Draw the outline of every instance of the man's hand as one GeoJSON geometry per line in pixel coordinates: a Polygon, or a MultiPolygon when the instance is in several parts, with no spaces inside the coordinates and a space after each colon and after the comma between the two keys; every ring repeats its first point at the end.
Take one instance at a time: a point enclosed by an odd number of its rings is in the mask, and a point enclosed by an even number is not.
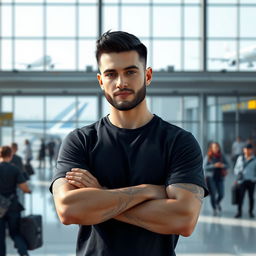
{"type": "Polygon", "coordinates": [[[213,165],[217,168],[223,168],[224,166],[224,164],[220,162],[218,162],[213,165]]]}
{"type": "Polygon", "coordinates": [[[72,168],[71,171],[66,173],[66,178],[69,183],[74,186],[78,188],[96,188],[103,189],[103,188],[99,183],[97,179],[88,171],[83,169],[77,168],[72,168]]]}
{"type": "MultiPolygon", "coordinates": [[[[83,169],[76,168],[72,168],[71,171],[66,173],[66,178],[69,183],[78,188],[92,188],[107,189],[106,187],[102,187],[99,183],[97,179],[88,171],[83,169]]],[[[151,187],[152,194],[154,199],[163,199],[167,198],[166,190],[165,186],[159,185],[147,185],[151,187]]]]}

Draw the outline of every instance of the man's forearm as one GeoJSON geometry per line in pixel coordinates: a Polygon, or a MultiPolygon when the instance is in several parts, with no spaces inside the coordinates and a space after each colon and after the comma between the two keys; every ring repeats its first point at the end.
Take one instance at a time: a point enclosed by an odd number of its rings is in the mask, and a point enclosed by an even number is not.
{"type": "Polygon", "coordinates": [[[136,225],[151,231],[162,234],[179,234],[184,236],[188,236],[192,233],[198,218],[204,195],[204,189],[194,184],[185,184],[179,183],[170,185],[167,188],[167,192],[168,198],[164,198],[159,200],[151,200],[143,203],[130,209],[116,217],[117,220],[136,225]]]}
{"type": "Polygon", "coordinates": [[[187,234],[187,230],[186,224],[193,226],[197,220],[197,215],[193,218],[188,210],[188,207],[184,207],[182,203],[174,199],[160,199],[158,200],[151,200],[140,204],[130,209],[115,217],[115,219],[123,222],[141,227],[150,231],[162,234],[178,234],[186,236],[191,234],[187,234]]]}
{"type": "MultiPolygon", "coordinates": [[[[100,223],[112,218],[133,207],[147,200],[157,198],[156,190],[154,185],[140,185],[131,187],[116,189],[109,189],[85,188],[69,190],[59,196],[57,191],[54,194],[56,206],[60,217],[65,224],[75,224],[90,225],[100,223]]],[[[68,183],[67,186],[71,186],[68,183]]]]}

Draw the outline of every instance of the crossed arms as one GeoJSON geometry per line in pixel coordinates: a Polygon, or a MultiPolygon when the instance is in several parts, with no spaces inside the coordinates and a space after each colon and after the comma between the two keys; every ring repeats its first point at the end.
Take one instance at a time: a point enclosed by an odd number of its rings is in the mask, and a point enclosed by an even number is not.
{"type": "Polygon", "coordinates": [[[156,233],[165,234],[177,234],[185,236],[191,235],[197,222],[204,194],[203,188],[193,184],[180,183],[169,185],[166,189],[164,186],[145,184],[117,189],[107,189],[102,187],[91,173],[82,169],[74,168],[72,171],[67,173],[66,178],[60,178],[55,181],[53,185],[53,190],[54,200],[57,212],[60,219],[63,224],[71,224],[92,225],[100,223],[113,218],[120,221],[141,227],[156,233]]]}

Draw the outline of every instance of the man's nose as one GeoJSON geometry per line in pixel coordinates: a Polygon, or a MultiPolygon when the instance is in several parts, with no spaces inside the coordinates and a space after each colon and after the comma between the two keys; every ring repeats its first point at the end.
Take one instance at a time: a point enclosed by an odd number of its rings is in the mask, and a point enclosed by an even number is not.
{"type": "Polygon", "coordinates": [[[122,76],[118,76],[116,83],[116,87],[118,88],[122,88],[120,89],[127,87],[127,83],[123,77],[122,76]]]}

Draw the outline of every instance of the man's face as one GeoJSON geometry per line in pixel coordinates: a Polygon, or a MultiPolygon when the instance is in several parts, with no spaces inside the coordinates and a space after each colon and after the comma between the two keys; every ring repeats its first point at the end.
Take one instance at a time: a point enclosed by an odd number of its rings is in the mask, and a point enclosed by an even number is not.
{"type": "Polygon", "coordinates": [[[253,155],[253,149],[251,148],[243,148],[243,150],[245,157],[249,157],[253,155]]]}
{"type": "Polygon", "coordinates": [[[140,104],[145,98],[146,92],[146,86],[150,83],[152,76],[152,71],[150,68],[146,70],[143,62],[136,51],[126,51],[128,52],[114,53],[103,53],[100,58],[99,67],[101,74],[98,74],[98,80],[101,87],[104,92],[106,98],[111,105],[115,108],[121,111],[125,111],[130,110],[134,108],[140,104]]]}

